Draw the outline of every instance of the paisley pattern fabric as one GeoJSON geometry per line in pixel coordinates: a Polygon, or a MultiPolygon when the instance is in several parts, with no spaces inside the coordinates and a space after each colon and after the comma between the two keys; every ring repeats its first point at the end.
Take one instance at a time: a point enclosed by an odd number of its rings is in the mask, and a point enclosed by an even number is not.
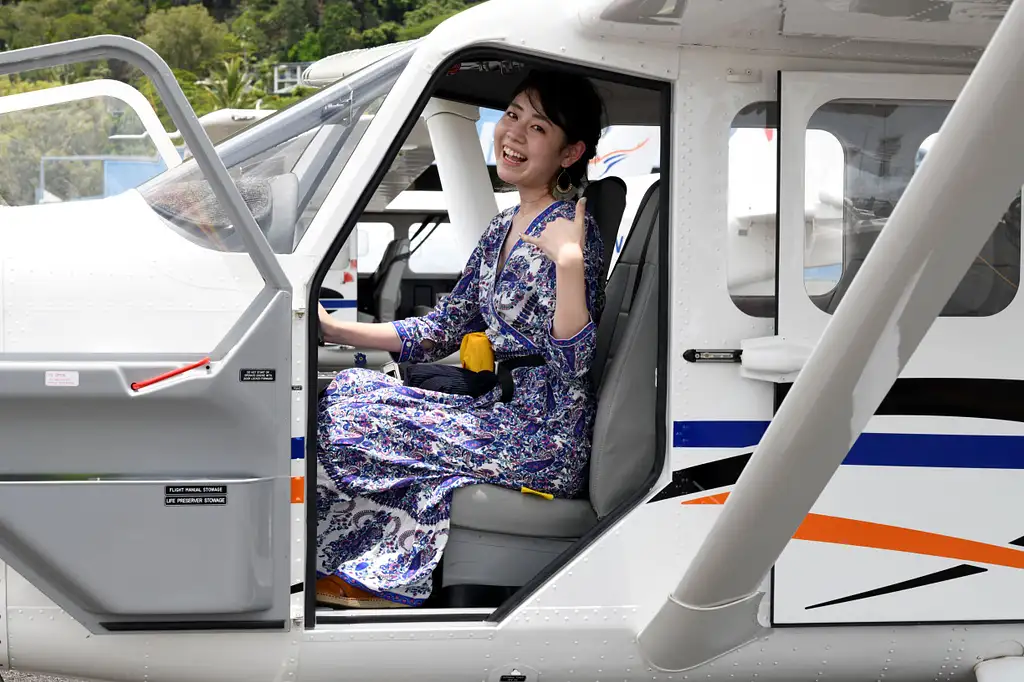
{"type": "MultiPolygon", "coordinates": [[[[587,213],[584,252],[587,303],[592,320],[571,339],[555,339],[552,331],[556,300],[555,266],[540,249],[519,239],[499,273],[498,260],[518,206],[499,213],[487,227],[455,288],[426,316],[392,322],[402,342],[399,362],[433,362],[458,351],[463,335],[484,330],[499,360],[540,353],[547,364],[514,368],[515,396],[508,404],[500,402],[500,386],[477,398],[408,388],[386,374],[360,368],[341,371],[327,388],[318,407],[318,578],[331,574],[388,600],[417,606],[431,594],[431,577],[447,542],[452,494],[460,487],[484,482],[518,490],[523,486],[560,497],[577,497],[584,489],[596,403],[588,376],[604,294],[600,273],[603,244],[595,222],[587,213]]],[[[556,217],[575,218],[575,203],[563,201],[552,203],[526,230],[537,236],[556,217]]]]}

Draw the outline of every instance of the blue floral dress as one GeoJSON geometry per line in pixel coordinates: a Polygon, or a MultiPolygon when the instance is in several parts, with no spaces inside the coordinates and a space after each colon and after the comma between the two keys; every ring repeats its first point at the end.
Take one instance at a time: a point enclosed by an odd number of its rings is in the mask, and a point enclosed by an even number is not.
{"type": "MultiPolygon", "coordinates": [[[[588,377],[605,290],[600,276],[603,244],[594,219],[587,213],[584,249],[586,297],[592,320],[571,339],[557,340],[552,333],[556,299],[555,266],[540,249],[519,239],[498,273],[499,256],[518,206],[499,213],[489,224],[455,288],[426,316],[393,322],[402,341],[399,362],[433,362],[457,351],[465,334],[484,330],[498,359],[543,354],[547,364],[512,369],[516,392],[510,403],[500,403],[500,386],[477,398],[411,388],[382,373],[360,368],[341,371],[327,388],[318,407],[318,578],[334,574],[351,584],[395,602],[417,607],[431,594],[431,577],[447,541],[452,495],[458,487],[487,483],[519,490],[521,486],[567,498],[580,495],[584,487],[596,402],[588,377]],[[429,352],[420,342],[433,341],[429,352]]],[[[575,218],[575,203],[557,200],[529,225],[526,233],[538,236],[548,222],[558,217],[575,218]]]]}

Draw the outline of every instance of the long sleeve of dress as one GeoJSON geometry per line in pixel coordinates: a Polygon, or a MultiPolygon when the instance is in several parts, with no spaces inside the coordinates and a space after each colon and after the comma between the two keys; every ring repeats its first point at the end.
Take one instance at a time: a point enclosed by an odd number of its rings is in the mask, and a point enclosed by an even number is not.
{"type": "Polygon", "coordinates": [[[473,331],[483,330],[485,326],[480,310],[480,267],[483,255],[482,239],[471,254],[459,280],[451,292],[442,297],[433,310],[425,316],[408,318],[392,322],[402,342],[398,362],[432,362],[445,358],[459,348],[464,335],[473,331]],[[429,350],[423,347],[423,341],[430,341],[434,345],[429,350]]]}
{"type": "MultiPolygon", "coordinates": [[[[597,325],[604,303],[604,283],[599,281],[603,254],[603,241],[596,223],[588,212],[585,219],[586,237],[584,252],[584,272],[587,308],[590,313],[590,319],[582,329],[569,339],[556,339],[553,333],[554,313],[557,302],[555,294],[551,296],[550,303],[547,307],[545,325],[547,332],[545,353],[549,365],[559,374],[566,378],[577,379],[586,374],[590,369],[596,347],[597,325]]],[[[555,286],[555,267],[550,265],[552,292],[555,286]]]]}

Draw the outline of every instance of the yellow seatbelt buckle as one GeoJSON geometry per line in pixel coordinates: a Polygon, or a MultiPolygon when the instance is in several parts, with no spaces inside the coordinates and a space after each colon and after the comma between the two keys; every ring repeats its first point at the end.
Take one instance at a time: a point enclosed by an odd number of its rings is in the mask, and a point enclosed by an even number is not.
{"type": "Polygon", "coordinates": [[[548,500],[553,500],[554,496],[551,494],[537,491],[524,486],[520,488],[522,494],[530,494],[538,496],[548,500]]]}

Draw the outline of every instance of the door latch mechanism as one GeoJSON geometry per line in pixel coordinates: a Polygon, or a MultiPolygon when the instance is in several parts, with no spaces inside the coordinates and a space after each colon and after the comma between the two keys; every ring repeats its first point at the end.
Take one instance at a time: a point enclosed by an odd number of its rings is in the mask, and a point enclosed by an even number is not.
{"type": "Polygon", "coordinates": [[[789,383],[795,380],[813,349],[811,344],[776,336],[742,340],[740,349],[688,349],[683,354],[683,359],[690,363],[726,363],[741,364],[740,375],[749,379],[774,383],[789,383]]]}
{"type": "Polygon", "coordinates": [[[708,362],[721,363],[741,363],[743,350],[737,349],[689,349],[684,352],[683,357],[685,361],[692,363],[704,363],[708,362]]]}

